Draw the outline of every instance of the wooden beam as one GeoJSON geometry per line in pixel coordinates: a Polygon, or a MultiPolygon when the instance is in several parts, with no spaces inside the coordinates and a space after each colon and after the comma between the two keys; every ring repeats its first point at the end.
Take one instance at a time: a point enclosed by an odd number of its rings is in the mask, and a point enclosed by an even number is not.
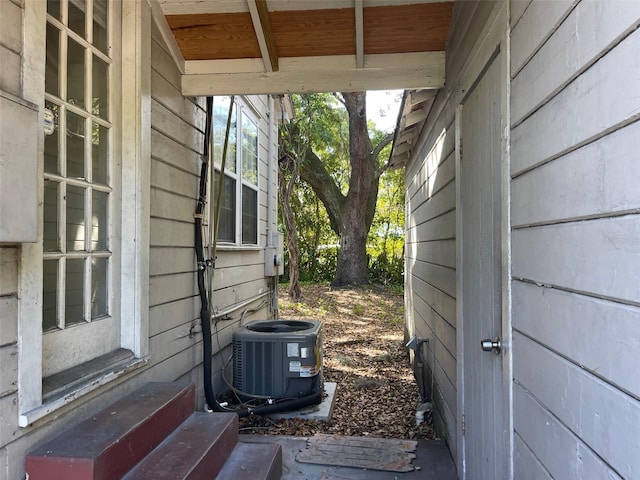
{"type": "Polygon", "coordinates": [[[185,61],[185,74],[207,74],[230,73],[261,73],[265,71],[264,61],[260,58],[248,58],[246,59],[204,60],[190,61],[185,61]]]}
{"type": "Polygon", "coordinates": [[[413,146],[411,142],[410,141],[406,141],[396,146],[393,150],[393,154],[394,156],[409,152],[412,150],[413,146]]]}
{"type": "Polygon", "coordinates": [[[399,89],[436,89],[444,86],[445,63],[445,52],[421,52],[409,54],[399,54],[371,55],[365,56],[364,68],[356,68],[354,56],[321,57],[309,57],[292,59],[284,58],[280,59],[280,70],[276,72],[215,73],[185,74],[182,78],[182,94],[188,96],[230,94],[255,94],[323,92],[399,89]]]}
{"type": "Polygon", "coordinates": [[[355,32],[356,54],[356,68],[364,68],[364,38],[363,15],[363,0],[355,0],[355,32]]]}
{"type": "Polygon", "coordinates": [[[278,71],[278,57],[276,45],[271,24],[269,11],[265,0],[247,0],[247,3],[264,63],[265,68],[267,72],[278,71]]]}
{"type": "Polygon", "coordinates": [[[435,96],[436,92],[432,90],[421,90],[415,91],[410,92],[410,97],[409,101],[411,105],[415,105],[435,96]]]}
{"type": "Polygon", "coordinates": [[[417,124],[425,119],[428,113],[425,109],[419,109],[418,110],[412,111],[403,117],[403,122],[405,127],[417,124]]]}
{"type": "MultiPolygon", "coordinates": [[[[364,69],[421,68],[443,65],[445,56],[444,52],[411,52],[413,53],[364,55],[364,69]]],[[[299,71],[305,72],[329,70],[339,71],[357,68],[354,55],[332,55],[319,57],[279,57],[279,70],[288,72],[299,71]]],[[[264,71],[261,59],[200,60],[186,60],[185,65],[185,74],[236,73],[259,73],[264,71]]]]}
{"type": "Polygon", "coordinates": [[[411,142],[413,138],[415,138],[419,133],[414,125],[401,130],[401,132],[397,139],[397,143],[411,142]]]}
{"type": "Polygon", "coordinates": [[[410,156],[408,152],[404,152],[406,153],[397,154],[393,154],[391,158],[389,163],[393,166],[398,166],[403,165],[409,160],[410,156]]]}
{"type": "Polygon", "coordinates": [[[157,0],[160,4],[165,15],[203,14],[214,13],[226,13],[249,12],[245,0],[157,0]]]}

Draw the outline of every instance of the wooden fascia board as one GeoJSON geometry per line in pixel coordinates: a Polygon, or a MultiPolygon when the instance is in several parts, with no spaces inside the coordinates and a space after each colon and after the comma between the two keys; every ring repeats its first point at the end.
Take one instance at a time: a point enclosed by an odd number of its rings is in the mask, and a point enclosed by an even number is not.
{"type": "Polygon", "coordinates": [[[185,59],[168,24],[162,9],[157,0],[151,0],[150,3],[152,12],[152,16],[168,49],[171,56],[178,67],[181,73],[185,73],[185,59]]]}
{"type": "Polygon", "coordinates": [[[266,71],[278,71],[279,67],[278,62],[278,56],[274,37],[267,5],[265,0],[248,0],[247,3],[258,42],[266,71]]]}
{"type": "Polygon", "coordinates": [[[293,93],[387,89],[436,89],[444,86],[445,64],[445,52],[421,52],[417,53],[370,55],[365,56],[364,68],[358,69],[354,55],[325,57],[280,58],[278,72],[264,72],[263,68],[258,69],[255,63],[251,65],[256,71],[235,71],[233,62],[225,64],[229,71],[224,72],[222,68],[213,69],[214,64],[220,66],[219,61],[209,62],[210,71],[198,62],[186,62],[185,68],[187,72],[182,78],[182,95],[244,94],[293,93]]]}

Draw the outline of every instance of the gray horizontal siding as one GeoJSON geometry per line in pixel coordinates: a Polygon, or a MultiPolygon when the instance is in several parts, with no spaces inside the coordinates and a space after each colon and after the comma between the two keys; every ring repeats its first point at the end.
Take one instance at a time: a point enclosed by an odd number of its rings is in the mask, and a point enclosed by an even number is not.
{"type": "MultiPolygon", "coordinates": [[[[520,384],[516,382],[514,386],[514,427],[519,440],[525,444],[554,479],[573,480],[619,480],[621,477],[610,469],[608,465],[587,445],[577,436],[573,433],[520,384]]],[[[529,480],[529,473],[525,472],[518,480],[529,480]]],[[[522,470],[523,466],[516,463],[514,467],[515,472],[522,470]]]]}
{"type": "Polygon", "coordinates": [[[2,67],[0,70],[0,89],[17,96],[21,96],[21,76],[22,68],[21,68],[23,44],[22,26],[23,12],[22,2],[2,1],[0,4],[0,64],[2,67]]]}
{"type": "MultiPolygon", "coordinates": [[[[202,338],[200,326],[200,304],[197,289],[194,244],[194,214],[198,192],[205,123],[205,99],[184,98],[180,93],[180,74],[154,26],[152,48],[151,161],[150,222],[150,351],[154,366],[147,375],[151,379],[188,378],[198,384],[202,383],[199,364],[202,357],[202,338]]],[[[260,250],[218,250],[211,303],[215,310],[222,310],[268,289],[264,275],[264,253],[260,250]]],[[[265,242],[267,189],[268,133],[265,98],[251,97],[251,105],[258,117],[260,164],[259,189],[260,239],[265,242]]],[[[241,312],[236,312],[229,321],[216,322],[214,328],[214,352],[223,351],[230,343],[233,330],[237,327],[241,312]]],[[[214,357],[214,369],[219,372],[223,364],[222,354],[214,357]]]]}
{"type": "Polygon", "coordinates": [[[570,84],[524,121],[512,130],[511,156],[512,175],[516,176],[543,163],[553,160],[640,118],[640,104],[638,100],[637,89],[640,82],[640,56],[636,55],[640,47],[640,29],[627,37],[570,84]],[[624,75],[620,71],[620,65],[624,65],[624,75]]]}
{"type": "Polygon", "coordinates": [[[550,350],[563,356],[596,376],[631,395],[637,396],[640,391],[640,368],[628,368],[640,359],[640,308],[551,288],[547,288],[530,283],[515,281],[513,285],[513,298],[514,330],[535,340],[550,350]]]}
{"type": "MultiPolygon", "coordinates": [[[[571,81],[600,58],[602,54],[615,45],[624,37],[637,28],[640,16],[640,3],[633,1],[582,1],[571,11],[565,20],[531,60],[522,69],[513,80],[512,87],[511,120],[513,124],[517,124],[559,92],[571,81]]],[[[525,30],[518,27],[514,33],[514,52],[524,52],[530,48],[532,40],[525,30]],[[525,42],[528,47],[520,46],[519,42],[525,42]]],[[[563,16],[572,2],[554,2],[555,15],[563,16]]],[[[547,8],[543,2],[535,2],[531,8],[547,8]]],[[[535,22],[534,25],[544,30],[545,22],[535,22]]]]}
{"type": "MultiPolygon", "coordinates": [[[[579,0],[555,0],[553,1],[532,1],[523,12],[511,34],[512,47],[511,54],[511,71],[515,76],[540,48],[563,21],[579,0]]],[[[515,14],[517,15],[520,9],[516,5],[515,14]]]]}
{"type": "Polygon", "coordinates": [[[519,11],[512,35],[512,139],[511,143],[512,294],[514,389],[514,471],[517,478],[561,478],[565,479],[636,478],[640,477],[640,375],[637,367],[640,351],[640,209],[638,148],[640,109],[640,60],[637,54],[640,44],[640,5],[636,2],[533,2],[519,11]]]}
{"type": "Polygon", "coordinates": [[[637,144],[629,142],[629,138],[640,138],[640,122],[636,122],[615,132],[516,178],[512,183],[512,225],[516,228],[561,222],[583,220],[598,217],[629,214],[640,210],[640,188],[636,188],[640,177],[640,164],[637,144]],[[542,186],[545,195],[539,195],[542,186]],[[567,184],[571,184],[574,188],[567,188],[567,184]]]}
{"type": "Polygon", "coordinates": [[[621,217],[607,218],[514,230],[512,238],[513,243],[512,252],[513,258],[512,271],[514,278],[528,280],[533,282],[578,292],[595,297],[606,298],[640,306],[640,299],[638,286],[640,282],[640,219],[639,215],[626,215],[621,217]]]}
{"type": "Polygon", "coordinates": [[[407,224],[405,239],[406,273],[410,310],[406,315],[410,330],[417,336],[428,340],[423,349],[425,372],[425,377],[419,380],[425,383],[434,406],[434,425],[439,434],[445,438],[455,458],[457,421],[457,391],[455,279],[455,162],[454,155],[453,110],[448,108],[441,93],[440,99],[433,104],[440,114],[434,119],[436,123],[419,153],[408,167],[406,180],[407,224]]]}
{"type": "MultiPolygon", "coordinates": [[[[609,465],[624,478],[637,478],[637,474],[640,470],[640,438],[637,434],[640,430],[640,403],[634,398],[598,378],[580,366],[527,337],[514,332],[513,341],[513,349],[519,353],[514,358],[514,378],[546,409],[553,414],[562,425],[578,437],[609,465]],[[630,435],[620,435],[627,430],[630,435]],[[535,364],[529,360],[536,358],[535,364]]],[[[565,457],[567,462],[572,460],[568,452],[563,452],[565,457]]]]}
{"type": "Polygon", "coordinates": [[[523,441],[521,437],[516,433],[514,436],[514,479],[531,480],[553,480],[551,476],[531,450],[523,441]]]}

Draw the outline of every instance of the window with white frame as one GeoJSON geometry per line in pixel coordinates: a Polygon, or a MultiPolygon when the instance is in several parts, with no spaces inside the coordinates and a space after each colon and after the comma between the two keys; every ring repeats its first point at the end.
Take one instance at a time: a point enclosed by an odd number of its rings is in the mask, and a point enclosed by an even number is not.
{"type": "Polygon", "coordinates": [[[258,121],[248,106],[237,100],[234,105],[229,133],[226,161],[223,168],[222,157],[229,109],[231,101],[230,97],[214,97],[213,136],[213,157],[215,169],[213,188],[214,192],[213,205],[217,208],[217,190],[221,174],[223,187],[220,208],[220,218],[218,228],[218,240],[225,243],[248,245],[257,245],[258,241],[258,121]]]}
{"type": "Polygon", "coordinates": [[[120,208],[118,201],[118,161],[114,160],[115,117],[113,110],[112,72],[115,54],[110,43],[116,8],[109,0],[47,0],[45,92],[45,109],[53,115],[54,131],[45,137],[44,161],[43,296],[43,377],[47,377],[115,350],[120,347],[120,324],[113,279],[117,276],[117,262],[114,258],[114,243],[120,234],[114,217],[120,208]]]}

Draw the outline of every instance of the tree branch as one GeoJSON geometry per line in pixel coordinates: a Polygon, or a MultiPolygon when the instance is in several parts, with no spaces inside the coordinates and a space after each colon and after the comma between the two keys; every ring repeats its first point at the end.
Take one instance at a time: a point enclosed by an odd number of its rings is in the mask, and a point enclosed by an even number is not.
{"type": "Polygon", "coordinates": [[[373,150],[371,154],[373,158],[378,158],[378,157],[383,149],[394,139],[394,133],[388,133],[373,150]]]}
{"type": "Polygon", "coordinates": [[[311,149],[307,149],[299,170],[300,177],[310,185],[327,210],[332,230],[339,235],[342,222],[345,198],[331,176],[327,171],[322,161],[311,149]]]}
{"type": "Polygon", "coordinates": [[[338,95],[338,93],[332,93],[332,96],[334,96],[334,98],[346,108],[346,104],[345,102],[344,95],[342,94],[338,95]]]}

